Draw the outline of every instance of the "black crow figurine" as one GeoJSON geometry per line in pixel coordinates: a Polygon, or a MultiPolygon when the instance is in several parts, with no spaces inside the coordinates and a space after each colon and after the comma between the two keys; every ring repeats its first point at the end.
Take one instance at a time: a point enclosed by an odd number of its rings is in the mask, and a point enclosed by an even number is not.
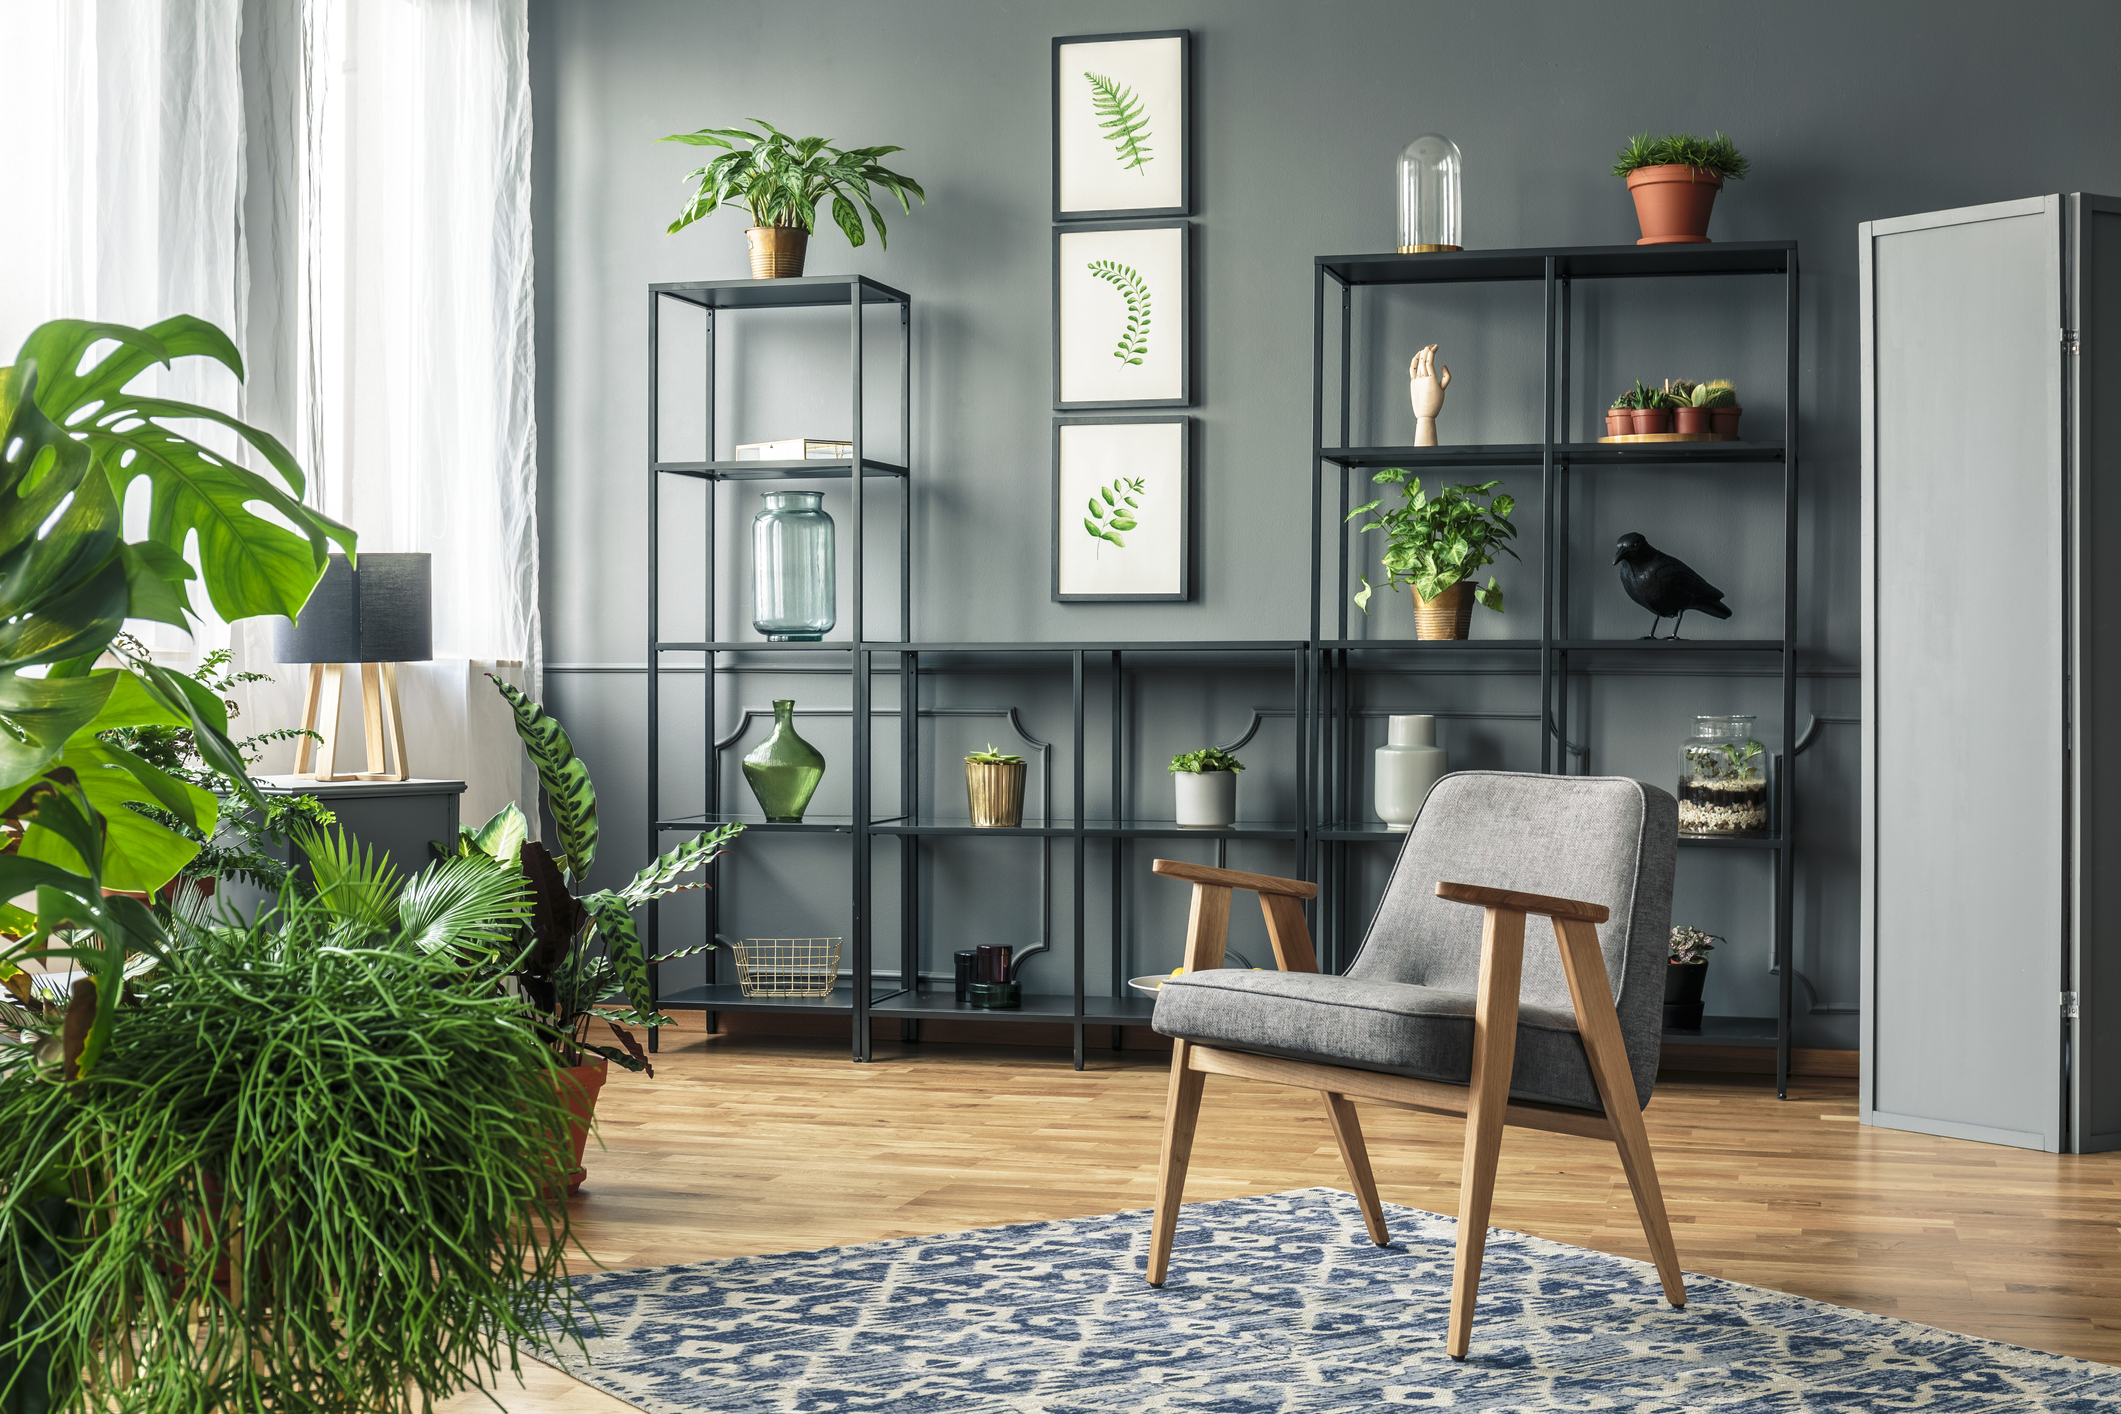
{"type": "Polygon", "coordinates": [[[1722,602],[1723,594],[1682,561],[1653,548],[1641,534],[1630,532],[1618,538],[1613,562],[1620,566],[1621,583],[1631,599],[1655,615],[1649,639],[1657,638],[1657,626],[1666,616],[1676,619],[1672,639],[1678,639],[1679,620],[1691,609],[1719,619],[1730,619],[1732,610],[1722,602]]]}

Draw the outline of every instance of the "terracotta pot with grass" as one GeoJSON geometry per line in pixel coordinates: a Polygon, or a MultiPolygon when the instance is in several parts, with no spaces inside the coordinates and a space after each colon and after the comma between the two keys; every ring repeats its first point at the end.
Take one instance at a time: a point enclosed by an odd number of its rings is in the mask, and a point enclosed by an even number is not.
{"type": "Polygon", "coordinates": [[[1624,179],[1635,204],[1640,231],[1639,245],[1707,243],[1709,222],[1717,195],[1727,181],[1744,179],[1750,164],[1721,131],[1708,140],[1688,133],[1655,137],[1647,133],[1635,136],[1620,152],[1612,173],[1624,179]]]}

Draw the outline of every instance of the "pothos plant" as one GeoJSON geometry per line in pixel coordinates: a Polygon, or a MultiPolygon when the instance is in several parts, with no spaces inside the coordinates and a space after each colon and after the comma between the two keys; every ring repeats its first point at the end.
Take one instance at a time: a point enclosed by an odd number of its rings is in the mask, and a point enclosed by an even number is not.
{"type": "MultiPolygon", "coordinates": [[[[528,822],[516,805],[508,805],[477,829],[462,826],[450,854],[488,859],[496,867],[519,874],[532,903],[506,971],[534,1012],[559,1065],[576,1066],[597,1055],[630,1070],[653,1072],[646,1052],[630,1027],[655,1028],[672,1020],[654,1010],[645,948],[634,922],[634,908],[682,890],[705,887],[704,880],[688,877],[723,853],[744,827],[733,824],[707,830],[657,858],[617,890],[582,891],[597,855],[600,835],[594,784],[560,723],[514,686],[489,675],[514,715],[515,726],[538,775],[556,829],[558,854],[528,837],[528,822]],[[592,1041],[600,1022],[620,1044],[616,1047],[592,1041]]],[[[658,954],[657,963],[695,955],[714,947],[710,944],[658,954]]]]}
{"type": "Polygon", "coordinates": [[[910,212],[909,195],[926,202],[922,186],[914,179],[886,168],[876,159],[904,149],[890,145],[841,150],[822,137],[793,138],[762,120],[753,120],[764,133],[740,129],[702,129],[690,134],[671,134],[658,140],[729,150],[684,177],[698,185],[668,230],[672,234],[724,205],[738,205],[749,211],[754,226],[815,229],[817,205],[829,195],[833,220],[855,248],[865,244],[864,210],[875,227],[881,246],[889,249],[885,223],[872,197],[876,187],[898,198],[903,210],[910,212]]]}
{"type": "MultiPolygon", "coordinates": [[[[1518,532],[1509,519],[1516,507],[1512,496],[1492,494],[1499,482],[1444,487],[1432,498],[1401,467],[1377,471],[1373,483],[1404,485],[1404,504],[1381,512],[1362,531],[1384,530],[1388,540],[1380,562],[1386,571],[1385,586],[1396,590],[1401,583],[1408,584],[1422,600],[1432,600],[1495,561],[1500,552],[1519,558],[1508,543],[1518,532]]],[[[1492,576],[1486,586],[1474,589],[1476,600],[1493,611],[1503,612],[1503,591],[1492,576]]],[[[1374,588],[1365,575],[1354,601],[1366,614],[1374,588]]],[[[1354,508],[1346,520],[1378,511],[1382,499],[1354,508]]]]}

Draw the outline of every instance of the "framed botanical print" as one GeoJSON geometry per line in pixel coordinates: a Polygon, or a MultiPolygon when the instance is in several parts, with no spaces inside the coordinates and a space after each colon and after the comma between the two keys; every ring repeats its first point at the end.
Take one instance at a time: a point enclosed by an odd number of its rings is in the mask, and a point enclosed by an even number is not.
{"type": "Polygon", "coordinates": [[[1190,222],[1164,221],[1055,228],[1053,292],[1054,348],[1054,404],[1060,410],[1136,407],[1190,407],[1190,222]]]}
{"type": "Polygon", "coordinates": [[[1054,221],[1190,215],[1190,31],[1165,31],[1062,37],[1053,39],[1054,221]]]}
{"type": "Polygon", "coordinates": [[[1053,597],[1060,602],[1133,601],[1183,601],[1190,598],[1190,416],[1058,416],[1053,423],[1054,548],[1053,597]]]}

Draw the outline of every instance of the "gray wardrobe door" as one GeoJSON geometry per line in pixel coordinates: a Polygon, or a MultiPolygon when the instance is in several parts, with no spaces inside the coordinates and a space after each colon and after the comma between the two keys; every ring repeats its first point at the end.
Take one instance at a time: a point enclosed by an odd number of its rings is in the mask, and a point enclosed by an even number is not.
{"type": "Polygon", "coordinates": [[[1872,1124],[2055,1151],[2062,1140],[2062,1026],[2059,997],[2065,950],[2064,509],[2059,341],[2062,292],[2059,197],[1865,224],[1863,228],[1866,671],[1864,790],[1866,840],[1863,1120],[1872,1124]]]}

